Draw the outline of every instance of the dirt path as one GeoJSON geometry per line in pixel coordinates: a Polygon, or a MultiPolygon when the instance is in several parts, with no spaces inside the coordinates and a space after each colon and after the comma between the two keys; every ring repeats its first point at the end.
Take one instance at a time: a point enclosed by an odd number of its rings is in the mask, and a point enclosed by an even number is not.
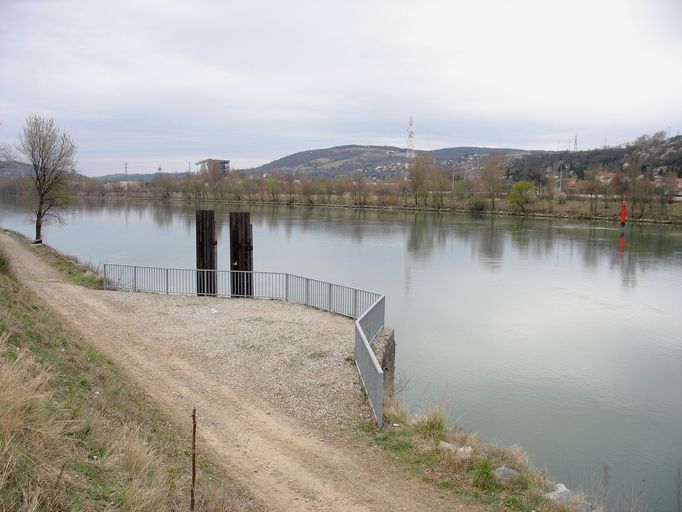
{"type": "Polygon", "coordinates": [[[406,477],[402,471],[384,462],[382,453],[363,449],[338,438],[330,439],[310,425],[284,414],[264,401],[235,390],[201,369],[194,366],[177,350],[160,344],[134,325],[116,308],[110,292],[90,290],[66,282],[59,273],[15,239],[0,231],[0,243],[10,258],[13,272],[22,283],[30,288],[95,346],[116,362],[179,421],[187,422],[192,406],[198,409],[202,448],[211,451],[215,460],[223,465],[229,474],[247,488],[270,510],[280,511],[317,510],[353,511],[373,511],[468,510],[450,494],[433,488],[417,477],[406,477]]]}

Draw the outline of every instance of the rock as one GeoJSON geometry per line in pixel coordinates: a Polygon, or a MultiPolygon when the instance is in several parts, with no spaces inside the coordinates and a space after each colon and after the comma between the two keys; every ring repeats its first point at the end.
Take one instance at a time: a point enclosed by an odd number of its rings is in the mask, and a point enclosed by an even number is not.
{"type": "Polygon", "coordinates": [[[494,470],[494,477],[498,483],[506,483],[520,476],[519,472],[505,466],[500,466],[494,470]]]}
{"type": "Polygon", "coordinates": [[[457,449],[455,454],[457,458],[462,459],[467,459],[471,457],[473,453],[473,448],[469,446],[465,446],[467,447],[461,447],[457,449]]]}
{"type": "Polygon", "coordinates": [[[443,450],[447,450],[453,452],[455,452],[456,449],[454,445],[450,443],[444,441],[440,441],[439,446],[439,448],[443,450]]]}
{"type": "Polygon", "coordinates": [[[567,503],[571,500],[572,494],[570,490],[566,488],[563,484],[559,483],[555,485],[553,490],[549,492],[544,494],[544,497],[552,501],[560,503],[567,503]]]}

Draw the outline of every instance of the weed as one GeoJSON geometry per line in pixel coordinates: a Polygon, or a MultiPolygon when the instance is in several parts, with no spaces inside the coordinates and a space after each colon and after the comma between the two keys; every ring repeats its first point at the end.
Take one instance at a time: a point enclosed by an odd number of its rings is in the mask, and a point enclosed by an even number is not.
{"type": "Polygon", "coordinates": [[[367,433],[371,433],[375,431],[374,424],[370,421],[363,420],[358,423],[356,427],[358,431],[367,433]]]}
{"type": "Polygon", "coordinates": [[[423,438],[430,441],[436,441],[443,438],[445,433],[446,425],[445,415],[443,409],[439,407],[435,407],[430,409],[425,413],[417,418],[415,422],[415,427],[423,438]]]}
{"type": "Polygon", "coordinates": [[[0,274],[8,274],[10,270],[10,266],[9,259],[5,253],[4,250],[0,249],[0,274]]]}
{"type": "Polygon", "coordinates": [[[391,424],[394,423],[403,423],[407,421],[408,415],[407,411],[402,404],[397,398],[391,398],[385,403],[384,408],[384,421],[391,424]]]}
{"type": "Polygon", "coordinates": [[[496,485],[493,469],[492,461],[487,457],[481,460],[474,466],[473,478],[472,482],[474,486],[487,491],[495,489],[496,485]]]}
{"type": "Polygon", "coordinates": [[[378,435],[376,438],[377,443],[387,450],[397,454],[405,454],[413,450],[414,446],[412,441],[402,436],[396,430],[391,430],[378,435]]]}
{"type": "Polygon", "coordinates": [[[314,359],[324,358],[327,357],[328,353],[325,351],[316,351],[309,354],[308,357],[314,359]]]}

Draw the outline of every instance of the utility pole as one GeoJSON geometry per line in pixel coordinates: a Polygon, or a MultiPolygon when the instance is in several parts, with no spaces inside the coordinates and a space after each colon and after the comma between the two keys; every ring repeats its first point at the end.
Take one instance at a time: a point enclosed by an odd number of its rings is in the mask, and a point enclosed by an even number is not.
{"type": "Polygon", "coordinates": [[[125,179],[127,182],[128,176],[128,165],[126,161],[125,165],[125,169],[124,173],[125,179]]]}

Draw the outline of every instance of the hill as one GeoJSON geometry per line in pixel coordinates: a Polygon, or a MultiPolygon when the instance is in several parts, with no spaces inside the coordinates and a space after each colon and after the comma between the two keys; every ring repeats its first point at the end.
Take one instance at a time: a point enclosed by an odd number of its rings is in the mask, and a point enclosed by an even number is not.
{"type": "MultiPolygon", "coordinates": [[[[405,170],[406,149],[393,146],[351,145],[343,145],[329,148],[303,151],[279,159],[262,166],[245,171],[256,174],[293,174],[319,178],[345,176],[350,176],[358,170],[373,178],[383,178],[401,175],[405,170]]],[[[465,164],[487,154],[495,152],[520,153],[522,150],[505,148],[460,147],[456,148],[447,148],[430,151],[416,151],[417,154],[431,155],[437,165],[448,168],[465,164]]]]}
{"type": "Polygon", "coordinates": [[[164,173],[144,173],[128,174],[120,173],[101,176],[95,178],[104,181],[143,181],[148,182],[153,180],[157,176],[164,175],[162,176],[181,177],[187,174],[186,172],[164,173]]]}
{"type": "Polygon", "coordinates": [[[602,166],[606,169],[611,170],[620,169],[630,154],[637,155],[638,160],[643,169],[653,170],[670,168],[682,177],[682,135],[665,139],[661,136],[641,136],[632,143],[583,151],[534,151],[512,157],[509,167],[514,180],[527,179],[538,182],[541,173],[548,168],[558,169],[561,165],[579,178],[583,180],[586,169],[592,165],[602,166]]]}
{"type": "Polygon", "coordinates": [[[12,178],[16,177],[29,176],[33,174],[33,168],[31,165],[15,161],[7,161],[3,162],[0,162],[0,178],[12,178]]]}

